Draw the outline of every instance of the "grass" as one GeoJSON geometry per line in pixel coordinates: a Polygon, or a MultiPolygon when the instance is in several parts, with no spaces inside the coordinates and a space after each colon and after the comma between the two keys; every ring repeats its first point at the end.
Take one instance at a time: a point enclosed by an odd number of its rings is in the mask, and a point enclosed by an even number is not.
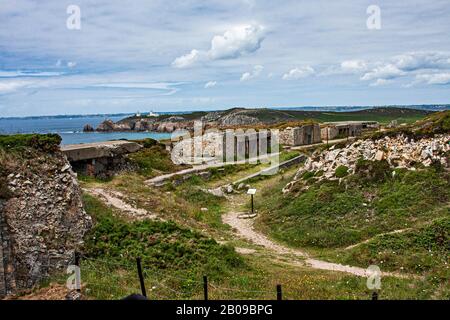
{"type": "MultiPolygon", "coordinates": [[[[85,279],[87,286],[93,290],[103,287],[105,291],[114,289],[112,294],[115,299],[120,294],[125,294],[118,285],[114,278],[120,278],[124,285],[130,281],[136,283],[134,263],[136,257],[141,257],[145,271],[148,275],[161,274],[163,279],[183,277],[184,286],[188,286],[189,279],[197,281],[205,273],[213,280],[232,275],[237,270],[247,267],[241,257],[237,255],[232,247],[218,244],[216,241],[197,232],[180,226],[172,222],[152,221],[148,220],[128,222],[118,216],[100,201],[88,195],[83,195],[84,208],[94,219],[95,225],[85,240],[83,251],[87,258],[85,279]],[[100,270],[109,270],[109,272],[100,272],[100,270]],[[111,285],[99,285],[107,282],[111,285]]],[[[97,298],[106,298],[111,292],[99,292],[97,298]]]]}
{"type": "MultiPolygon", "coordinates": [[[[186,166],[176,165],[171,161],[170,154],[165,148],[163,144],[156,143],[152,143],[148,141],[143,141],[144,148],[137,152],[131,154],[127,157],[132,163],[137,165],[139,169],[139,173],[145,177],[150,178],[162,174],[169,173],[181,170],[187,167],[186,166]]],[[[145,140],[151,140],[150,138],[145,140]]]]}
{"type": "Polygon", "coordinates": [[[295,194],[284,197],[278,192],[272,191],[271,195],[260,200],[258,209],[264,213],[262,222],[270,232],[273,237],[295,247],[326,248],[337,248],[351,245],[385,232],[411,227],[441,216],[442,212],[437,209],[447,204],[450,196],[449,178],[447,173],[437,172],[433,167],[425,170],[412,171],[398,170],[395,178],[387,177],[382,181],[376,179],[372,182],[358,175],[349,177],[345,182],[340,184],[336,181],[329,181],[317,183],[308,179],[306,183],[310,183],[308,189],[295,194]]]}
{"type": "Polygon", "coordinates": [[[59,145],[61,141],[61,137],[56,134],[17,134],[15,135],[0,135],[0,148],[11,151],[12,150],[22,150],[25,148],[31,148],[42,151],[47,152],[51,152],[55,151],[59,149],[59,145]]]}

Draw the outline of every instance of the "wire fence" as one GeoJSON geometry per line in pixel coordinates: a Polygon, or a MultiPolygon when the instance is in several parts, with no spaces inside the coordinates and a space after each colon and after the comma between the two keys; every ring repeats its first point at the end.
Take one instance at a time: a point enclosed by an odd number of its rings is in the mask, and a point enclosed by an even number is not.
{"type": "MultiPolygon", "coordinates": [[[[200,300],[282,300],[298,298],[298,293],[292,292],[283,292],[282,284],[277,284],[270,288],[254,288],[247,282],[243,283],[239,278],[226,277],[225,280],[209,279],[207,275],[195,274],[184,275],[165,270],[155,269],[148,265],[143,265],[138,257],[136,261],[95,258],[81,255],[74,259],[74,264],[79,266],[81,275],[81,291],[86,298],[109,300],[121,299],[133,294],[141,294],[152,300],[185,300],[189,299],[200,300]]],[[[64,270],[56,279],[59,284],[66,284],[69,275],[64,270]]],[[[378,292],[371,292],[369,298],[374,300],[378,299],[378,292]]],[[[38,282],[45,283],[48,279],[48,272],[38,282]]],[[[55,269],[54,265],[41,265],[40,268],[55,269]]],[[[367,292],[361,298],[367,297],[367,292]]]]}

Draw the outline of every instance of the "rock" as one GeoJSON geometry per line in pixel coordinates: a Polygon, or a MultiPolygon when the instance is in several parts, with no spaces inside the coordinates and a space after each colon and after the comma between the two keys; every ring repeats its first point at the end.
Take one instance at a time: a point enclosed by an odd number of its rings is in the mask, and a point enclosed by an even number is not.
{"type": "Polygon", "coordinates": [[[208,211],[208,208],[203,207],[200,209],[203,213],[204,212],[208,211]]]}
{"type": "Polygon", "coordinates": [[[375,155],[375,160],[379,161],[383,160],[384,156],[384,152],[380,150],[378,150],[375,155]]]}
{"type": "Polygon", "coordinates": [[[223,192],[221,187],[219,187],[215,189],[207,189],[206,192],[211,194],[217,197],[223,197],[225,196],[224,192],[223,192]]]}
{"type": "Polygon", "coordinates": [[[234,192],[233,186],[231,184],[229,185],[228,185],[225,187],[226,193],[230,194],[234,192]]]}
{"type": "Polygon", "coordinates": [[[83,128],[83,132],[93,132],[94,130],[94,129],[90,124],[86,124],[83,128]]]}
{"type": "Polygon", "coordinates": [[[111,120],[108,119],[99,124],[96,130],[96,131],[103,132],[107,132],[116,130],[116,128],[115,123],[111,120]]]}
{"type": "MultiPolygon", "coordinates": [[[[8,185],[14,183],[16,189],[12,197],[7,200],[0,199],[0,237],[4,241],[0,241],[0,251],[3,255],[3,260],[0,264],[0,277],[6,280],[6,285],[13,294],[32,287],[51,275],[64,269],[73,262],[74,250],[82,245],[83,238],[92,225],[91,219],[83,209],[81,197],[81,190],[76,179],[61,179],[65,177],[70,177],[73,173],[65,155],[61,151],[50,153],[40,153],[35,157],[22,158],[14,162],[14,157],[8,160],[8,185]],[[3,265],[6,272],[2,273],[3,265]],[[12,175],[18,171],[22,173],[12,175]]],[[[0,168],[5,166],[0,158],[0,168]]]]}
{"type": "Polygon", "coordinates": [[[336,168],[342,165],[348,166],[348,173],[354,173],[357,161],[360,158],[371,161],[380,161],[386,159],[391,168],[405,168],[409,170],[417,170],[414,166],[417,163],[421,163],[426,167],[431,165],[434,161],[439,162],[444,166],[449,166],[448,159],[446,154],[450,149],[450,134],[442,134],[429,138],[424,138],[417,140],[409,139],[402,135],[394,137],[385,137],[374,141],[370,140],[358,140],[342,148],[330,148],[319,153],[315,153],[309,158],[305,162],[304,166],[299,169],[291,182],[287,184],[283,190],[284,193],[288,192],[302,177],[305,172],[322,170],[323,174],[317,178],[319,181],[324,179],[333,180],[337,179],[334,175],[336,168]]]}

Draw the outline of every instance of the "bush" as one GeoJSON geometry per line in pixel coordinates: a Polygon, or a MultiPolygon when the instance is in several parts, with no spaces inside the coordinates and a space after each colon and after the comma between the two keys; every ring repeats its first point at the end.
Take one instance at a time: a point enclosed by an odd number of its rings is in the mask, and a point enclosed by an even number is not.
{"type": "Polygon", "coordinates": [[[338,167],[337,167],[335,171],[335,175],[337,178],[341,178],[347,176],[348,174],[348,167],[343,165],[342,165],[338,167]]]}
{"type": "Polygon", "coordinates": [[[171,159],[170,153],[165,149],[163,145],[156,143],[156,141],[152,139],[146,139],[144,143],[144,148],[137,152],[131,154],[127,157],[132,163],[138,165],[140,173],[148,177],[156,176],[155,170],[165,172],[165,173],[180,170],[181,166],[178,166],[173,163],[171,159]]]}
{"type": "Polygon", "coordinates": [[[12,149],[20,149],[25,147],[29,147],[46,152],[51,152],[59,150],[59,145],[61,141],[61,137],[56,134],[18,134],[16,135],[0,135],[0,148],[11,150],[12,149]]]}
{"type": "Polygon", "coordinates": [[[148,220],[128,222],[114,215],[112,211],[97,199],[84,194],[83,200],[85,211],[95,219],[95,225],[85,240],[84,252],[88,257],[105,259],[119,262],[132,261],[137,257],[141,257],[144,265],[155,269],[188,270],[195,272],[205,271],[212,275],[226,272],[233,268],[243,266],[243,261],[232,247],[220,245],[214,240],[194,231],[179,226],[173,222],[165,222],[148,220]]]}
{"type": "Polygon", "coordinates": [[[356,164],[355,171],[357,178],[360,182],[373,183],[381,182],[385,180],[387,176],[389,176],[391,169],[387,161],[385,160],[378,161],[374,161],[359,159],[356,164]]]}

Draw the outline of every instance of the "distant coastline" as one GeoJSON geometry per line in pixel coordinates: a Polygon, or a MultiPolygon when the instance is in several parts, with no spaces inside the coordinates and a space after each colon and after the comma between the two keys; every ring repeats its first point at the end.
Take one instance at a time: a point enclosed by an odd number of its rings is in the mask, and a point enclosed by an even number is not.
{"type": "MultiPolygon", "coordinates": [[[[276,110],[292,110],[315,111],[330,111],[339,112],[356,111],[383,107],[390,108],[404,108],[431,111],[437,111],[450,110],[450,104],[421,104],[419,105],[384,105],[362,106],[305,106],[267,107],[265,108],[276,110]]],[[[113,113],[81,114],[59,115],[46,115],[24,116],[20,116],[0,117],[0,119],[6,119],[10,120],[21,119],[59,119],[72,118],[111,117],[126,117],[134,115],[136,112],[126,113],[113,113]]],[[[226,110],[228,108],[220,109],[209,109],[199,110],[195,109],[183,111],[174,111],[154,112],[158,114],[165,115],[187,114],[197,112],[205,112],[226,110]]],[[[145,113],[149,111],[144,110],[141,112],[145,113]]],[[[246,109],[250,107],[242,107],[246,109]]]]}

